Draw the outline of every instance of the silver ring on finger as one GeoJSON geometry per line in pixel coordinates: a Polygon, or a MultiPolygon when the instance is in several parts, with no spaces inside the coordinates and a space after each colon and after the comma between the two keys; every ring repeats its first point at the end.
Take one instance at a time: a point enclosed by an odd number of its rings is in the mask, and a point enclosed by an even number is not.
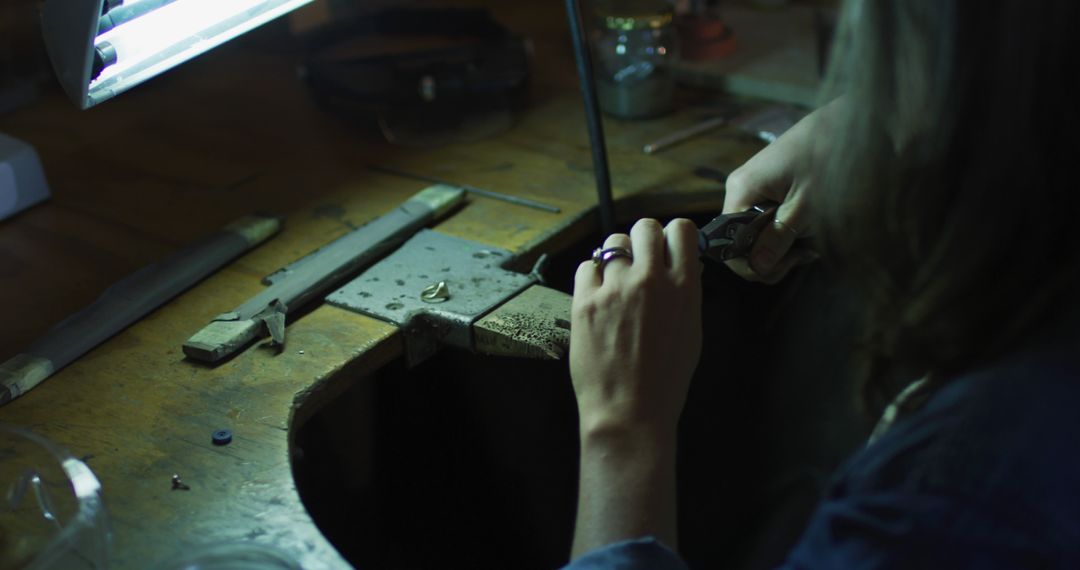
{"type": "Polygon", "coordinates": [[[788,225],[778,219],[773,219],[773,225],[779,229],[784,230],[790,233],[793,237],[798,238],[799,236],[799,231],[788,225]]]}
{"type": "Polygon", "coordinates": [[[606,263],[617,258],[625,258],[632,261],[633,257],[631,252],[628,248],[620,247],[611,247],[607,248],[597,248],[594,250],[591,258],[594,265],[602,270],[606,263]]]}

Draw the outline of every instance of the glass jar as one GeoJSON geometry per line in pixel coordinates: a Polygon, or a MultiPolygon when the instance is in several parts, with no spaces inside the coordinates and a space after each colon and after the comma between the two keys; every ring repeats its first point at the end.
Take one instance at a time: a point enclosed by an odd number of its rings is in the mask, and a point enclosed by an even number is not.
{"type": "Polygon", "coordinates": [[[111,530],[101,494],[101,485],[85,463],[41,436],[17,427],[0,423],[0,545],[0,568],[17,568],[30,570],[99,570],[107,567],[111,536],[111,530]]]}
{"type": "Polygon", "coordinates": [[[672,109],[675,83],[672,67],[677,56],[677,41],[673,23],[673,10],[671,4],[663,0],[642,0],[620,1],[598,1],[595,5],[597,27],[593,34],[593,46],[599,104],[604,112],[620,118],[644,118],[660,115],[672,109]]]}

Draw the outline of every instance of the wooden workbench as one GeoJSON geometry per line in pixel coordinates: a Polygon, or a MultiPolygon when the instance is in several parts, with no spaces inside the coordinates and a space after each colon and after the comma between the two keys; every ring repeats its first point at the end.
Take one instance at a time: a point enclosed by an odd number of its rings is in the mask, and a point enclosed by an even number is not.
{"type": "MultiPolygon", "coordinates": [[[[422,151],[398,148],[363,137],[316,108],[295,76],[295,56],[259,50],[249,42],[226,46],[87,112],[81,112],[55,91],[30,107],[0,119],[0,131],[26,140],[39,149],[54,198],[0,224],[0,362],[18,353],[55,323],[93,300],[107,285],[243,215],[256,211],[285,214],[286,230],[1,409],[0,421],[27,427],[82,456],[101,479],[114,530],[112,562],[115,568],[143,568],[204,543],[249,539],[282,547],[308,568],[347,566],[314,526],[298,497],[290,468],[290,432],[326,400],[401,355],[402,343],[393,326],[324,304],[288,325],[288,349],[280,354],[255,346],[214,368],[184,359],[180,344],[212,318],[261,290],[260,278],[395,206],[425,184],[368,171],[366,164],[383,164],[547,202],[563,209],[555,215],[476,196],[436,230],[506,248],[528,258],[563,247],[594,229],[594,188],[585,127],[561,5],[533,2],[529,10],[514,2],[495,14],[508,26],[534,37],[537,55],[530,107],[511,130],[483,141],[422,151]],[[235,440],[226,447],[211,446],[212,431],[231,428],[235,440]],[[170,477],[179,473],[192,490],[172,491],[170,477]]],[[[719,208],[719,185],[691,176],[693,167],[705,164],[728,170],[743,162],[758,146],[721,132],[650,158],[640,153],[642,143],[703,118],[700,109],[646,122],[606,121],[616,197],[623,199],[620,217],[719,208]]]]}

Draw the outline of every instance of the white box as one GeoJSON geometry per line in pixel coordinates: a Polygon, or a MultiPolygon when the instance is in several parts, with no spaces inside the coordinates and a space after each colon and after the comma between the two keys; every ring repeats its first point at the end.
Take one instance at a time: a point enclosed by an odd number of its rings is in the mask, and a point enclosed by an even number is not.
{"type": "Polygon", "coordinates": [[[45,200],[50,194],[39,157],[33,147],[22,141],[0,133],[0,220],[7,218],[24,209],[45,200]]]}

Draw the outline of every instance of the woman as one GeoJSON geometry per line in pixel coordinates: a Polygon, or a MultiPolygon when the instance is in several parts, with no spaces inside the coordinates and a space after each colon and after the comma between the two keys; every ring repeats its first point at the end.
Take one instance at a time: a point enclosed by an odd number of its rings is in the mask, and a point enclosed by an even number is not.
{"type": "MultiPolygon", "coordinates": [[[[731,267],[747,279],[774,282],[809,257],[792,244],[811,235],[821,254],[863,294],[862,399],[870,410],[892,401],[869,444],[841,469],[786,564],[791,568],[1080,567],[1080,339],[1075,296],[1078,288],[1078,190],[1074,175],[1080,119],[1075,74],[1080,3],[1064,0],[1042,2],[931,0],[853,1],[844,6],[827,92],[842,93],[734,172],[729,180],[725,211],[739,211],[766,199],[780,202],[773,224],[763,231],[748,258],[731,267]]],[[[633,257],[580,265],[575,280],[570,367],[580,412],[581,461],[579,503],[571,568],[678,568],[674,466],[676,426],[701,348],[700,289],[695,227],[689,222],[640,220],[627,235],[611,235],[603,246],[628,248],[633,257]]]]}

